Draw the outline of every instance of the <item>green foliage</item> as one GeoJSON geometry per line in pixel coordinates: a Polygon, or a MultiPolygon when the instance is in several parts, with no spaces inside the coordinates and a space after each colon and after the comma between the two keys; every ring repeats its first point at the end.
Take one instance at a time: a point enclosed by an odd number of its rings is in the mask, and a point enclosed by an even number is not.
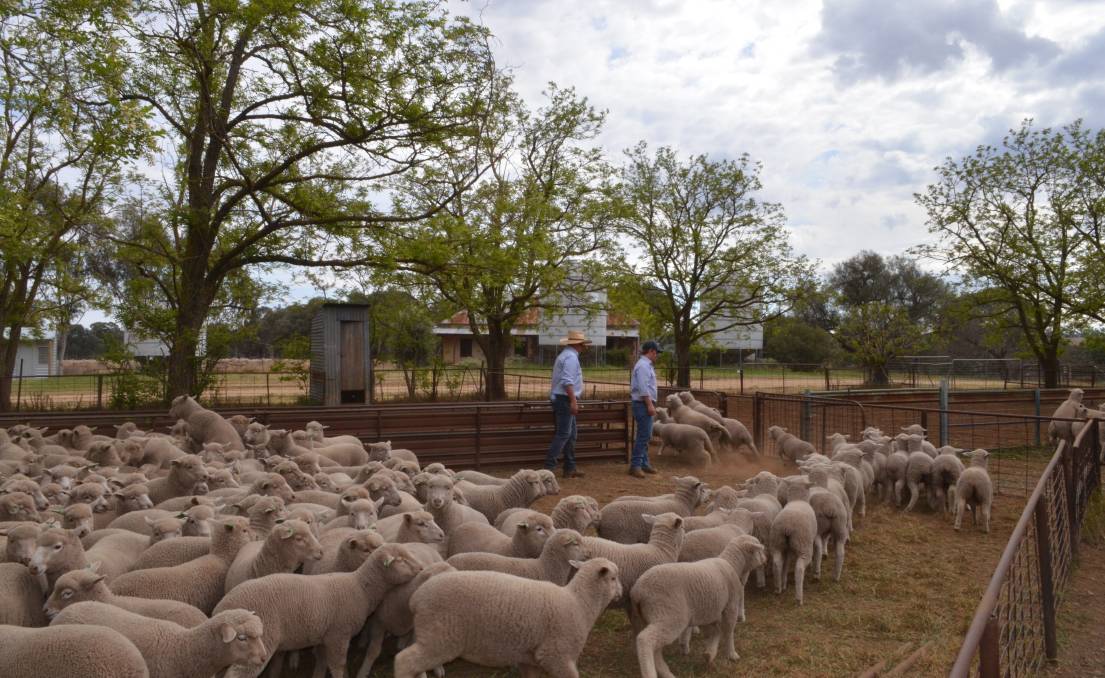
{"type": "Polygon", "coordinates": [[[873,301],[849,308],[845,313],[838,329],[838,336],[843,345],[868,370],[867,381],[872,384],[884,385],[889,383],[888,364],[893,358],[910,350],[917,350],[923,345],[924,335],[917,322],[910,319],[907,309],[879,301],[873,301]]]}
{"type": "Polygon", "coordinates": [[[828,365],[840,362],[841,352],[836,339],[826,330],[793,317],[782,317],[766,321],[764,328],[764,357],[783,363],[817,365],[828,365]]]}
{"type": "Polygon", "coordinates": [[[279,345],[280,359],[274,361],[271,367],[272,372],[280,374],[279,379],[284,382],[292,382],[297,384],[301,390],[305,391],[309,388],[310,374],[310,357],[311,349],[309,336],[297,334],[282,340],[279,345]]]}
{"type": "Polygon", "coordinates": [[[1078,123],[1059,131],[1033,128],[1029,119],[1019,129],[1010,131],[999,147],[981,146],[973,154],[957,161],[949,158],[938,170],[938,180],[915,198],[928,212],[930,231],[940,238],[937,245],[921,249],[925,254],[962,271],[970,289],[986,289],[992,306],[1015,317],[1025,343],[1044,367],[1045,386],[1058,386],[1058,357],[1065,343],[1064,332],[1073,315],[1091,316],[1105,304],[1105,287],[1089,283],[1099,278],[1100,261],[1088,236],[1099,216],[1105,184],[1095,185],[1081,168],[1086,157],[1081,154],[1089,137],[1078,123]]]}
{"type": "Polygon", "coordinates": [[[607,348],[605,351],[605,360],[607,366],[621,366],[628,367],[632,356],[629,348],[607,348]]]}
{"type": "Polygon", "coordinates": [[[362,247],[371,232],[434,214],[442,205],[428,202],[415,214],[399,214],[381,207],[380,197],[405,175],[419,173],[430,159],[455,156],[484,120],[495,71],[483,28],[449,16],[438,2],[350,2],[343,0],[257,2],[138,0],[124,19],[110,25],[109,37],[126,46],[120,100],[143,103],[165,131],[165,145],[178,159],[163,186],[147,185],[128,222],[103,228],[102,235],[114,244],[122,299],[120,314],[128,325],[169,344],[169,389],[172,395],[196,390],[198,334],[205,321],[240,326],[242,309],[255,307],[266,295],[257,274],[277,264],[324,268],[383,263],[379,252],[362,247]]]}
{"type": "Polygon", "coordinates": [[[108,408],[130,410],[147,408],[162,405],[165,400],[165,380],[164,361],[157,358],[140,362],[121,340],[110,337],[106,340],[105,351],[101,359],[111,376],[105,381],[110,394],[107,400],[108,408]]]}
{"type": "Polygon", "coordinates": [[[644,322],[641,330],[651,336],[673,336],[680,385],[688,385],[692,347],[714,334],[761,323],[787,311],[795,302],[812,274],[812,263],[792,251],[781,205],[759,200],[761,166],[745,154],[734,160],[712,160],[702,154],[681,162],[673,148],[660,147],[653,156],[643,142],[628,151],[619,196],[624,208],[617,227],[630,249],[620,265],[613,296],[616,304],[644,322]]]}
{"type": "Polygon", "coordinates": [[[470,328],[489,364],[488,392],[490,399],[503,398],[502,369],[512,341],[510,331],[521,318],[543,311],[591,307],[590,293],[602,284],[594,257],[610,243],[609,169],[598,150],[587,145],[599,132],[605,116],[572,90],[550,85],[545,108],[529,111],[502,79],[495,113],[484,135],[460,157],[449,158],[405,179],[396,200],[403,214],[426,214],[433,205],[444,204],[444,209],[402,231],[379,231],[373,251],[387,252],[396,261],[395,269],[377,272],[378,281],[418,290],[421,296],[441,298],[450,310],[467,310],[470,328]],[[469,178],[475,167],[488,168],[474,184],[469,178]]]}

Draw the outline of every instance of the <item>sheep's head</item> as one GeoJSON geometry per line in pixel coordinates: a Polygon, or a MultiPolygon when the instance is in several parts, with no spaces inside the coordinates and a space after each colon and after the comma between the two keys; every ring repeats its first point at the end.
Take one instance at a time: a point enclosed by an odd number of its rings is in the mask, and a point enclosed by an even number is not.
{"type": "Polygon", "coordinates": [[[747,534],[738,536],[731,540],[724,550],[721,557],[731,560],[736,560],[735,556],[739,553],[739,558],[743,563],[742,574],[746,574],[751,571],[766,564],[767,556],[765,546],[755,537],[747,534]]]}
{"type": "Polygon", "coordinates": [[[541,469],[537,471],[537,473],[541,479],[544,486],[544,495],[559,495],[560,491],[559,485],[554,473],[552,471],[545,469],[541,469]]]}
{"type": "Polygon", "coordinates": [[[103,601],[109,596],[104,583],[105,576],[99,573],[99,561],[85,568],[72,570],[61,575],[56,582],[52,592],[44,606],[44,611],[47,617],[52,619],[65,608],[78,602],[91,601],[103,601]]]}
{"type": "Polygon", "coordinates": [[[348,537],[343,542],[341,548],[345,561],[358,568],[371,554],[384,545],[385,541],[377,531],[366,529],[348,537]]]}
{"type": "Polygon", "coordinates": [[[581,562],[578,558],[570,561],[571,566],[577,570],[570,586],[575,587],[584,587],[588,591],[599,591],[597,598],[608,603],[620,599],[624,592],[621,583],[617,565],[605,558],[596,558],[581,562]]]}
{"type": "Polygon", "coordinates": [[[369,461],[374,461],[383,462],[388,460],[391,455],[391,440],[369,444],[367,449],[369,461]]]}
{"type": "Polygon", "coordinates": [[[970,460],[970,465],[976,467],[987,468],[990,454],[987,450],[979,448],[969,452],[960,453],[970,460]]]}
{"type": "Polygon", "coordinates": [[[0,521],[23,521],[38,522],[38,512],[34,498],[25,492],[16,491],[0,495],[0,521]]]}
{"type": "Polygon", "coordinates": [[[230,468],[210,470],[206,482],[210,491],[211,490],[229,488],[237,488],[241,486],[230,468]]]}
{"type": "Polygon", "coordinates": [[[79,534],[74,530],[69,530],[54,528],[40,533],[31,560],[29,568],[33,574],[40,576],[52,571],[56,571],[61,565],[69,560],[74,553],[84,553],[79,534]]]}
{"type": "Polygon", "coordinates": [[[150,531],[150,545],[169,539],[180,537],[183,532],[184,520],[172,517],[160,519],[154,519],[147,516],[144,520],[150,531]]]}
{"type": "Polygon", "coordinates": [[[418,542],[429,544],[441,543],[446,539],[443,531],[434,520],[433,515],[425,511],[416,511],[402,514],[405,528],[418,542]]]}
{"type": "Polygon", "coordinates": [[[668,409],[670,413],[673,413],[683,406],[683,402],[682,402],[677,394],[671,394],[666,397],[665,401],[668,409]]]}
{"type": "Polygon", "coordinates": [[[116,498],[120,513],[151,508],[153,508],[153,503],[149,495],[148,487],[144,484],[136,484],[127,486],[113,494],[116,498]]]}
{"type": "Polygon", "coordinates": [[[62,522],[62,528],[75,530],[82,539],[94,530],[94,525],[93,510],[88,504],[82,503],[73,503],[68,506],[61,512],[62,522]]]}
{"type": "Polygon", "coordinates": [[[547,540],[544,549],[555,549],[561,553],[564,559],[568,561],[577,560],[581,561],[586,559],[590,556],[584,545],[582,537],[579,532],[569,529],[561,529],[555,531],[551,537],[547,540]]]}
{"type": "Polygon", "coordinates": [[[301,520],[292,519],[285,521],[274,528],[273,533],[280,542],[285,552],[290,554],[295,561],[300,562],[308,560],[320,560],[324,554],[321,545],[315,537],[309,525],[301,520]]]}
{"type": "Polygon", "coordinates": [[[124,422],[126,423],[114,425],[116,432],[116,438],[123,440],[137,434],[141,433],[135,422],[124,422]]]}
{"type": "Polygon", "coordinates": [[[422,567],[410,551],[403,544],[387,543],[379,547],[370,555],[368,560],[374,564],[378,571],[382,573],[384,580],[393,586],[408,582],[420,573],[422,567]]]}
{"type": "Polygon", "coordinates": [[[778,425],[769,427],[768,432],[770,438],[776,441],[784,435],[788,431],[784,428],[778,425]]]}
{"type": "Polygon", "coordinates": [[[381,473],[371,477],[363,484],[368,490],[372,499],[377,500],[384,499],[385,505],[400,506],[402,502],[402,498],[392,478],[387,475],[381,473]]]}
{"type": "Polygon", "coordinates": [[[201,504],[191,507],[177,516],[184,520],[183,531],[184,536],[210,536],[211,530],[211,521],[216,515],[215,508],[209,505],[201,504]]]}
{"type": "Polygon", "coordinates": [[[736,507],[740,498],[734,488],[727,486],[721,486],[712,492],[707,507],[708,512],[720,509],[732,509],[736,507]]]}
{"type": "Polygon", "coordinates": [[[527,499],[530,503],[545,494],[545,486],[543,481],[539,474],[535,471],[529,470],[520,470],[512,476],[513,483],[523,484],[526,488],[527,499]]]}
{"type": "Polygon", "coordinates": [[[136,448],[141,449],[139,443],[132,441],[104,441],[100,440],[92,443],[86,455],[87,459],[102,466],[120,466],[124,465],[124,457],[120,455],[121,450],[126,455],[127,443],[136,448]]]}
{"type": "Polygon", "coordinates": [[[261,619],[255,613],[241,609],[234,609],[221,612],[214,618],[219,620],[217,630],[223,643],[227,646],[227,653],[230,663],[239,663],[259,666],[264,664],[268,655],[263,642],[263,628],[261,619]]]}
{"type": "Polygon", "coordinates": [[[599,512],[593,509],[588,497],[577,495],[572,495],[561,500],[558,504],[557,509],[566,510],[569,516],[568,524],[577,531],[583,532],[593,525],[597,525],[599,520],[599,512]]]}
{"type": "Polygon", "coordinates": [[[1076,403],[1081,403],[1084,397],[1084,393],[1083,389],[1079,388],[1074,388],[1069,391],[1068,400],[1072,401],[1076,403]]]}
{"type": "Polygon", "coordinates": [[[5,559],[9,562],[29,565],[34,554],[40,529],[37,524],[18,524],[10,527],[0,528],[0,536],[5,536],[7,540],[4,552],[5,559]]]}
{"type": "Polygon", "coordinates": [[[253,492],[265,496],[273,496],[278,497],[287,502],[291,502],[295,500],[295,496],[294,492],[285,479],[280,475],[276,473],[269,473],[257,480],[252,487],[253,492]]]}
{"type": "Polygon", "coordinates": [[[440,475],[427,475],[424,485],[425,493],[425,505],[434,510],[442,510],[452,503],[453,499],[453,483],[448,477],[440,475]]]}
{"type": "Polygon", "coordinates": [[[175,419],[185,419],[194,412],[198,411],[202,409],[196,401],[191,397],[187,395],[180,395],[173,399],[169,411],[169,416],[175,419]]]}
{"type": "Polygon", "coordinates": [[[202,459],[196,455],[188,454],[172,460],[170,463],[170,476],[174,477],[178,483],[183,486],[190,486],[207,480],[207,472],[202,459]]]}
{"type": "Polygon", "coordinates": [[[243,434],[243,442],[250,447],[265,447],[269,442],[270,437],[268,427],[260,422],[251,422],[246,428],[243,434]]]}
{"type": "Polygon", "coordinates": [[[349,507],[355,502],[360,499],[370,499],[371,496],[369,490],[363,486],[357,485],[353,485],[342,491],[339,498],[339,506],[342,508],[339,514],[348,512],[349,507]]]}
{"type": "Polygon", "coordinates": [[[375,502],[369,499],[357,499],[349,505],[348,509],[349,521],[354,528],[358,530],[363,530],[367,529],[376,523],[378,518],[378,510],[375,502]]]}
{"type": "Polygon", "coordinates": [[[316,488],[320,490],[333,493],[337,491],[337,486],[333,478],[328,474],[322,472],[318,472],[313,475],[316,488]]]}
{"type": "Polygon", "coordinates": [[[667,409],[662,407],[655,407],[656,415],[656,421],[663,423],[670,423],[670,417],[667,409]]]}
{"type": "Polygon", "coordinates": [[[682,403],[686,405],[690,406],[696,401],[692,393],[688,391],[684,391],[676,394],[682,403]]]}

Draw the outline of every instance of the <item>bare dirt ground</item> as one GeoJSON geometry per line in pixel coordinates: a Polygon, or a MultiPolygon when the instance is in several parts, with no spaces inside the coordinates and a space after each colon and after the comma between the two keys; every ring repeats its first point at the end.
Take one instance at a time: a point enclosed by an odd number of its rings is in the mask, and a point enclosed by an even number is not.
{"type": "Polygon", "coordinates": [[[1059,658],[1049,675],[1060,678],[1073,678],[1087,676],[1105,677],[1105,575],[1105,495],[1100,492],[1091,502],[1083,528],[1083,541],[1076,570],[1061,603],[1058,622],[1059,658]]]}
{"type": "MultiPolygon", "coordinates": [[[[932,644],[909,673],[912,677],[945,675],[995,564],[1023,506],[1024,497],[998,495],[990,534],[970,529],[954,532],[949,518],[926,511],[908,514],[881,504],[871,506],[849,546],[841,582],[807,580],[805,606],[798,607],[791,591],[781,596],[749,586],[748,622],[737,627],[737,648],[742,658],[736,665],[721,661],[713,667],[706,666],[700,642],[693,643],[691,656],[684,659],[674,647],[665,654],[677,675],[698,678],[718,678],[737,675],[806,676],[852,676],[883,660],[901,660],[905,642],[916,648],[930,640],[932,644]]],[[[621,611],[611,611],[602,616],[591,634],[579,664],[581,676],[599,678],[629,678],[639,675],[629,624],[621,611]]],[[[562,494],[589,494],[604,503],[621,494],[661,494],[670,491],[669,476],[691,472],[667,456],[653,460],[662,474],[641,480],[626,476],[624,464],[581,464],[588,477],[562,481],[562,494]]],[[[768,459],[761,465],[728,463],[697,474],[714,487],[746,478],[764,467],[777,472],[784,470],[777,460],[768,459]]],[[[453,663],[446,668],[449,676],[511,676],[517,673],[453,663]]],[[[392,676],[390,659],[376,667],[372,676],[392,676]]],[[[548,512],[558,497],[545,497],[536,506],[548,512]]]]}

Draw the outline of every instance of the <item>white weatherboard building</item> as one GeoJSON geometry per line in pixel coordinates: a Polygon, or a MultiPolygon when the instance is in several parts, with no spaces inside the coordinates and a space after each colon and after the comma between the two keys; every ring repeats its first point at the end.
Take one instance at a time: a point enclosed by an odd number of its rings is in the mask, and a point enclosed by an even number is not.
{"type": "MultiPolygon", "coordinates": [[[[128,351],[138,358],[166,357],[169,353],[169,347],[159,339],[152,339],[144,337],[130,330],[124,329],[123,342],[128,351]]],[[[206,329],[201,329],[200,334],[197,355],[204,355],[206,351],[206,329]]]]}
{"type": "Polygon", "coordinates": [[[25,377],[46,376],[53,376],[58,374],[58,365],[56,357],[56,345],[53,339],[32,339],[20,339],[16,358],[12,373],[13,378],[21,375],[25,377]]]}

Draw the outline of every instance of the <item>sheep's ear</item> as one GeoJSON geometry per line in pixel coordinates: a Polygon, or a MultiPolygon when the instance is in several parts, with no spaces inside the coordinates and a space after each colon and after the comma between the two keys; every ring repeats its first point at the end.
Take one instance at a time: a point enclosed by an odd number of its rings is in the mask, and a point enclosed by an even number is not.
{"type": "Polygon", "coordinates": [[[525,522],[522,522],[517,525],[517,529],[522,530],[524,531],[529,529],[529,525],[525,522]]]}
{"type": "Polygon", "coordinates": [[[386,568],[390,568],[390,567],[395,560],[395,558],[391,556],[387,556],[384,560],[383,563],[383,567],[386,568]]]}
{"type": "Polygon", "coordinates": [[[174,459],[170,461],[170,465],[173,466],[179,466],[180,462],[179,457],[178,459],[174,459]]]}
{"type": "Polygon", "coordinates": [[[156,525],[157,521],[149,516],[144,516],[144,521],[146,525],[152,527],[156,525]]]}
{"type": "Polygon", "coordinates": [[[229,624],[222,624],[220,627],[221,640],[225,643],[231,643],[237,636],[237,631],[229,624]]]}
{"type": "Polygon", "coordinates": [[[408,524],[412,522],[413,518],[413,514],[411,513],[405,513],[403,514],[404,518],[404,522],[408,524]]]}
{"type": "Polygon", "coordinates": [[[281,530],[281,539],[289,539],[295,536],[295,531],[293,527],[288,527],[288,528],[281,530]]]}
{"type": "Polygon", "coordinates": [[[582,561],[574,560],[570,560],[569,563],[571,567],[577,570],[581,569],[584,563],[582,561]]]}
{"type": "Polygon", "coordinates": [[[651,525],[655,523],[655,519],[656,519],[655,515],[651,514],[643,513],[645,514],[641,514],[642,518],[646,523],[651,525]]]}
{"type": "Polygon", "coordinates": [[[96,561],[89,563],[85,568],[90,571],[95,573],[99,573],[101,568],[101,561],[96,561]]]}
{"type": "Polygon", "coordinates": [[[684,521],[685,520],[681,517],[677,517],[673,523],[673,527],[676,529],[683,527],[684,521]]]}

